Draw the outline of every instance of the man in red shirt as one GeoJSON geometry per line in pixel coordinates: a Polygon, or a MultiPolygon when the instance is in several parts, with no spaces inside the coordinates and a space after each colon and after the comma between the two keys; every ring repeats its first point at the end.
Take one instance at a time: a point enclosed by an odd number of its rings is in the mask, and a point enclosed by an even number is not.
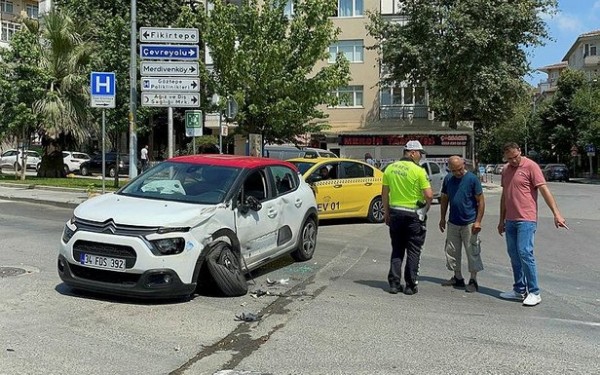
{"type": "Polygon", "coordinates": [[[540,192],[554,216],[554,223],[556,227],[568,228],[565,220],[559,212],[555,199],[548,188],[540,167],[533,161],[521,155],[521,151],[517,143],[507,143],[503,148],[504,158],[507,162],[502,173],[501,184],[503,188],[500,206],[500,219],[497,232],[501,235],[506,232],[507,251],[511,261],[514,279],[513,290],[499,294],[501,298],[522,301],[524,306],[534,306],[542,302],[537,280],[537,273],[535,259],[533,252],[538,210],[537,203],[537,193],[540,192]]]}

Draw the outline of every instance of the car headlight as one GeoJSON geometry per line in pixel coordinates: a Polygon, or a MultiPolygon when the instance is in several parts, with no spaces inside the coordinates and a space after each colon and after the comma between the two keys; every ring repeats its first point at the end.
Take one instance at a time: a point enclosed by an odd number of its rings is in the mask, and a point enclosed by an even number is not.
{"type": "Polygon", "coordinates": [[[64,243],[68,243],[75,233],[76,231],[76,226],[75,229],[71,229],[67,223],[64,228],[62,236],[62,240],[64,243]]]}
{"type": "Polygon", "coordinates": [[[181,253],[183,251],[185,244],[185,238],[175,237],[177,238],[169,238],[150,241],[155,248],[163,255],[172,255],[181,253]]]}

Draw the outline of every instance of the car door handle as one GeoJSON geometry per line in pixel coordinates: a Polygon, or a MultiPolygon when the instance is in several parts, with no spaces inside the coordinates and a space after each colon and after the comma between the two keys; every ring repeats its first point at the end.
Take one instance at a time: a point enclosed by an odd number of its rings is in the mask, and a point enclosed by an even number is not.
{"type": "Polygon", "coordinates": [[[303,202],[302,203],[302,199],[298,198],[297,198],[294,203],[296,207],[299,207],[297,208],[301,207],[303,202]]]}
{"type": "Polygon", "coordinates": [[[341,184],[337,184],[332,187],[336,188],[340,188],[343,186],[341,184]]]}
{"type": "Polygon", "coordinates": [[[269,218],[273,218],[277,216],[277,210],[272,208],[271,208],[267,211],[267,215],[269,218]]]}

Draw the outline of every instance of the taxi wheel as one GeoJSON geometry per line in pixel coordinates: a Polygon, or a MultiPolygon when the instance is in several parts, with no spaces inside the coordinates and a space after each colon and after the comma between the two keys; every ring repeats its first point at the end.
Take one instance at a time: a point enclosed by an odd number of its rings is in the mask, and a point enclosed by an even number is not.
{"type": "Polygon", "coordinates": [[[307,218],[302,227],[300,234],[299,243],[297,249],[291,253],[292,258],[297,261],[306,261],[312,259],[316,246],[317,234],[318,228],[315,220],[311,217],[307,218]]]}
{"type": "Polygon", "coordinates": [[[207,259],[207,266],[214,282],[223,295],[230,297],[237,296],[241,296],[246,294],[248,290],[247,282],[242,269],[240,259],[227,242],[218,242],[215,246],[207,259]]]}
{"type": "Polygon", "coordinates": [[[372,223],[382,223],[384,220],[384,211],[382,199],[381,197],[377,197],[372,200],[370,206],[367,220],[372,223]]]}

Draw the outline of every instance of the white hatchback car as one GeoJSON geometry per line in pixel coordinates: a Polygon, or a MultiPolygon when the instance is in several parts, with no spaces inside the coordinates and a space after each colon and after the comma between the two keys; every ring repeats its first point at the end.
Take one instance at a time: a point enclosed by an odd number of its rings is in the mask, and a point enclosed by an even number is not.
{"type": "Polygon", "coordinates": [[[161,163],[135,178],[117,192],[92,198],[77,207],[71,220],[66,223],[60,243],[58,261],[58,272],[64,283],[74,288],[118,295],[141,297],[182,297],[192,295],[203,281],[216,285],[222,294],[228,296],[244,295],[247,291],[246,273],[283,255],[290,254],[297,262],[311,259],[315,250],[318,225],[316,200],[312,189],[301,177],[293,164],[274,159],[226,155],[195,155],[177,157],[161,163]]]}
{"type": "Polygon", "coordinates": [[[62,152],[63,157],[63,161],[64,165],[63,166],[65,174],[68,174],[72,172],[78,172],[80,169],[81,162],[89,161],[91,158],[88,154],[82,152],[66,151],[62,152]]]}
{"type": "MultiPolygon", "coordinates": [[[[12,149],[4,152],[0,155],[0,168],[4,168],[8,167],[17,170],[21,170],[23,162],[23,151],[21,150],[12,149]]],[[[26,169],[30,169],[39,170],[40,165],[41,161],[41,157],[37,151],[31,150],[25,150],[27,157],[26,162],[27,166],[26,169]]]]}

